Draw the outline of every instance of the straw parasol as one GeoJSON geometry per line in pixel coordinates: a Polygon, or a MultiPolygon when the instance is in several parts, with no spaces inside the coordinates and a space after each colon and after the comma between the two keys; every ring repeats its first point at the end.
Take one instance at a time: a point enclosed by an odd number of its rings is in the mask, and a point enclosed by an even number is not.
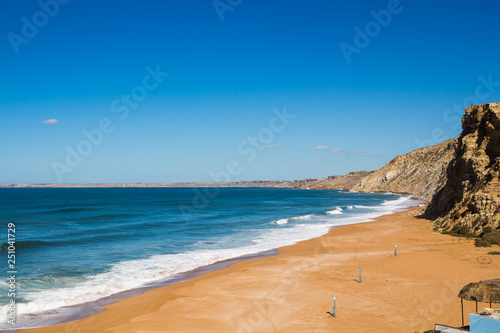
{"type": "Polygon", "coordinates": [[[495,279],[486,280],[475,283],[470,283],[461,289],[458,295],[460,298],[471,301],[481,302],[500,303],[500,278],[495,279]]]}
{"type": "Polygon", "coordinates": [[[462,326],[463,324],[463,300],[476,301],[476,313],[478,310],[478,302],[482,302],[486,303],[489,302],[491,308],[491,303],[500,303],[500,278],[494,279],[486,280],[474,283],[470,283],[462,288],[458,295],[461,299],[462,307],[462,326]]]}

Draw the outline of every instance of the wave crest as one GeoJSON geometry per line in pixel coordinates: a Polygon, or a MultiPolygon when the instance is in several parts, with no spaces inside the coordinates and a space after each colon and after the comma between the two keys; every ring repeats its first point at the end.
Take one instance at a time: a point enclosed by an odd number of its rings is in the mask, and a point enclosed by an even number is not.
{"type": "Polygon", "coordinates": [[[334,208],[327,211],[326,210],[326,214],[333,215],[338,215],[343,214],[343,209],[340,207],[336,207],[334,208]]]}

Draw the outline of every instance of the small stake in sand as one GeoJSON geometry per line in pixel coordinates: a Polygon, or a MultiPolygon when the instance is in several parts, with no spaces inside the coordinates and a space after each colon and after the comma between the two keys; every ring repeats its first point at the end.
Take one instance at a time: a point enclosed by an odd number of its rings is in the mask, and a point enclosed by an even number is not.
{"type": "Polygon", "coordinates": [[[397,256],[397,245],[395,245],[394,256],[397,256]]]}
{"type": "Polygon", "coordinates": [[[359,281],[357,282],[361,283],[362,283],[362,282],[361,267],[358,267],[359,271],[359,281]]]}
{"type": "Polygon", "coordinates": [[[336,299],[336,296],[333,296],[334,305],[332,310],[333,316],[334,317],[338,316],[337,315],[336,299]]]}

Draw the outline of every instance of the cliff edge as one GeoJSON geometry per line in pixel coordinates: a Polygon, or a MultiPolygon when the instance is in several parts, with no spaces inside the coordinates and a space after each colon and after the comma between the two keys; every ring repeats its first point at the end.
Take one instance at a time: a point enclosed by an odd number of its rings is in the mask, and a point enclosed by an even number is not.
{"type": "Polygon", "coordinates": [[[465,227],[468,231],[477,236],[483,233],[483,228],[488,227],[498,230],[500,226],[500,102],[468,107],[462,121],[463,132],[457,139],[457,149],[455,158],[450,163],[446,173],[446,183],[433,197],[426,211],[426,215],[437,219],[438,224],[446,229],[465,227]]]}

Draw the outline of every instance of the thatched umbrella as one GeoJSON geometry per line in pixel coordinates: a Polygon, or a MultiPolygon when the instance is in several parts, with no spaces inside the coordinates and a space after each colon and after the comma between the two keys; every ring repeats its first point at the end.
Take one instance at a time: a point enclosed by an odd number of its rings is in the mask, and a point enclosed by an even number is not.
{"type": "Polygon", "coordinates": [[[476,313],[478,310],[478,302],[489,302],[491,308],[491,303],[500,303],[500,278],[496,279],[486,280],[475,283],[470,283],[461,289],[458,295],[461,299],[462,309],[462,327],[463,325],[463,300],[476,301],[476,313]]]}

